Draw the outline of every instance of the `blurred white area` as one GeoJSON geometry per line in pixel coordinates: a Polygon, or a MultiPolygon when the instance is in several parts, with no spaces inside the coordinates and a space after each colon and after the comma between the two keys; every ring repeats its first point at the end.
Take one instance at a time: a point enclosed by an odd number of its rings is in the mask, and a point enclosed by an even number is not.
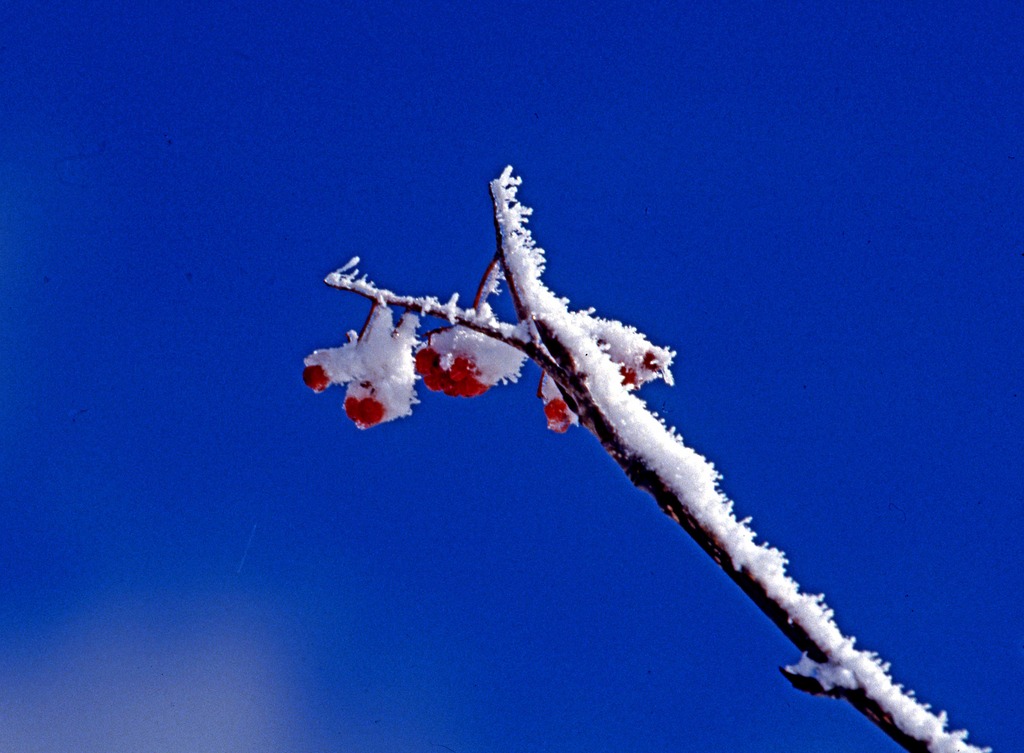
{"type": "Polygon", "coordinates": [[[130,753],[293,751],[306,726],[297,710],[297,683],[289,677],[288,648],[259,625],[258,611],[234,606],[218,609],[209,605],[169,603],[141,607],[107,605],[46,634],[0,648],[0,751],[26,753],[130,753]]]}

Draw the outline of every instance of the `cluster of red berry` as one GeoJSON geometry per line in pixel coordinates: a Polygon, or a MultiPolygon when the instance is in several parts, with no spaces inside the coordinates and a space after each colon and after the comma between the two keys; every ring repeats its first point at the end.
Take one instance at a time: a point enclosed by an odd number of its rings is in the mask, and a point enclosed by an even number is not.
{"type": "Polygon", "coordinates": [[[449,368],[445,369],[441,363],[441,354],[429,346],[417,352],[415,359],[415,369],[422,377],[427,388],[433,391],[439,391],[450,396],[475,397],[484,394],[490,386],[480,381],[480,372],[470,357],[459,355],[454,357],[449,368]]]}
{"type": "MultiPolygon", "coordinates": [[[[619,367],[622,378],[622,384],[635,389],[638,385],[638,374],[636,369],[629,366],[623,365],[619,367]]],[[[659,369],[659,364],[657,363],[656,356],[652,351],[648,351],[645,355],[640,367],[642,371],[654,373],[659,369]]]]}
{"type": "MultiPolygon", "coordinates": [[[[435,346],[429,344],[414,355],[414,367],[428,389],[459,397],[474,397],[484,394],[491,385],[482,381],[480,370],[471,355],[461,354],[445,359],[435,346]],[[445,369],[441,360],[448,360],[450,365],[445,369]]],[[[384,404],[372,395],[372,385],[366,381],[359,386],[366,388],[348,396],[344,404],[346,415],[362,430],[383,422],[387,412],[384,404]]],[[[576,418],[565,401],[555,390],[541,389],[548,429],[560,433],[566,432],[576,418]]],[[[620,365],[622,384],[634,390],[661,368],[655,353],[649,350],[638,365],[620,365]]],[[[318,363],[304,368],[303,380],[308,387],[318,393],[324,391],[331,381],[325,369],[318,363]]]]}
{"type": "MultiPolygon", "coordinates": [[[[369,428],[383,421],[386,412],[383,404],[370,395],[361,398],[350,396],[344,402],[345,414],[361,429],[369,428]]],[[[317,363],[306,367],[303,371],[303,382],[316,393],[323,392],[330,385],[330,380],[324,368],[317,363]]]]}
{"type": "Polygon", "coordinates": [[[381,422],[385,415],[385,407],[373,397],[365,397],[361,399],[354,397],[349,397],[345,400],[344,407],[347,416],[361,429],[369,428],[381,422]]]}

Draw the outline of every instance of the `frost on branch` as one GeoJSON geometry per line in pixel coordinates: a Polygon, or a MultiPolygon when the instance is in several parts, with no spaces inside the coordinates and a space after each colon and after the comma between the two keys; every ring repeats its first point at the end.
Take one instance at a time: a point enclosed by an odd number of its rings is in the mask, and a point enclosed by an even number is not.
{"type": "Polygon", "coordinates": [[[444,305],[435,297],[401,296],[377,287],[355,269],[358,258],[326,278],[327,285],[365,297],[375,305],[364,332],[339,348],[313,352],[306,360],[305,382],[318,392],[331,383],[350,384],[345,411],[362,428],[409,414],[415,402],[414,381],[418,373],[428,388],[451,396],[474,397],[503,382],[516,382],[525,356],[541,367],[540,396],[548,428],[561,434],[577,423],[591,432],[637,487],[650,493],[665,513],[678,523],[800,651],[803,659],[782,672],[799,689],[846,700],[906,750],[921,753],[982,753],[982,749],[966,743],[966,731],[947,732],[945,713],[936,713],[891,679],[888,666],[875,654],[854,648],[855,640],[841,632],[822,596],[806,594],[788,573],[786,555],[756,538],[748,519],[737,520],[730,500],[721,492],[719,472],[649,410],[636,391],[646,383],[659,378],[672,385],[670,367],[675,355],[670,349],[656,346],[632,326],[595,316],[593,310],[573,311],[542,282],[546,256],[526,227],[531,211],[516,198],[521,181],[508,167],[490,184],[497,249],[487,266],[472,309],[459,309],[455,295],[444,305]],[[487,302],[504,278],[518,321],[499,322],[487,302]],[[425,344],[417,350],[416,319],[412,312],[439,319],[450,325],[430,333],[425,344]],[[397,329],[393,330],[391,307],[407,310],[397,329]]]}
{"type": "Polygon", "coordinates": [[[331,384],[348,385],[344,406],[347,415],[362,429],[409,415],[416,400],[414,389],[415,378],[412,351],[418,342],[416,334],[419,317],[408,313],[402,317],[398,327],[394,328],[392,310],[386,306],[378,305],[373,307],[362,333],[348,332],[348,342],[339,347],[314,351],[305,361],[304,380],[315,391],[322,391],[331,384]]]}
{"type": "Polygon", "coordinates": [[[578,326],[596,341],[597,345],[618,365],[623,384],[630,389],[635,389],[648,382],[663,378],[671,386],[674,382],[669,368],[675,355],[672,350],[652,345],[643,334],[634,328],[614,320],[607,320],[592,316],[589,312],[577,312],[573,316],[578,326]]]}

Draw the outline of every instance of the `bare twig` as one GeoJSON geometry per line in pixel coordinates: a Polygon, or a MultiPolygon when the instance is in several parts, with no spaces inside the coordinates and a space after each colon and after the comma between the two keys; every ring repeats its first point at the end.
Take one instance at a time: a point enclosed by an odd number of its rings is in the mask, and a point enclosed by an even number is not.
{"type": "MultiPolygon", "coordinates": [[[[739,565],[732,560],[727,546],[717,538],[715,532],[699,521],[676,489],[616,432],[613,421],[604,413],[592,392],[589,380],[578,369],[571,347],[563,342],[557,330],[538,314],[533,301],[523,299],[524,287],[505,258],[506,248],[501,257],[507,284],[514,295],[517,314],[521,320],[530,321],[543,346],[543,353],[552,363],[542,367],[558,384],[580,421],[597,439],[636,487],[651,494],[661,509],[679,524],[790,641],[811,660],[824,664],[830,661],[830,651],[816,640],[801,623],[770,595],[767,583],[762,581],[756,571],[739,565]]],[[[899,727],[885,710],[861,688],[823,687],[815,678],[804,678],[784,669],[783,674],[799,689],[815,694],[844,699],[898,744],[911,753],[927,753],[929,744],[910,735],[899,727]]],[[[504,239],[496,199],[494,203],[495,228],[500,242],[504,239]]]]}
{"type": "MultiPolygon", "coordinates": [[[[552,314],[553,307],[545,308],[548,292],[531,280],[518,280],[508,255],[514,248],[507,245],[498,199],[492,183],[496,251],[480,285],[474,309],[459,309],[455,297],[445,305],[435,298],[403,296],[384,290],[345,268],[328,276],[325,281],[331,287],[355,293],[378,304],[406,309],[463,326],[514,347],[533,360],[557,385],[568,405],[637,488],[650,493],[664,513],[673,519],[751,600],[798,650],[816,664],[829,665],[833,651],[818,632],[771,594],[770,583],[755,569],[734,561],[732,551],[711,524],[701,520],[676,486],[644,456],[640,442],[630,443],[616,428],[614,413],[605,411],[586,370],[581,365],[582,352],[575,354],[569,342],[585,342],[588,334],[577,326],[571,317],[552,314]],[[486,316],[480,314],[481,292],[490,285],[498,263],[505,278],[519,323],[515,325],[499,321],[485,308],[486,316]]],[[[868,695],[865,686],[846,687],[784,668],[780,670],[795,688],[811,694],[844,699],[888,736],[910,753],[928,753],[929,743],[910,735],[893,719],[893,714],[868,695]]],[[[911,696],[897,686],[890,687],[907,699],[911,696]]],[[[964,745],[966,751],[980,749],[964,745]]],[[[952,736],[944,732],[947,743],[952,736]]],[[[669,433],[660,423],[660,430],[669,433]]]]}
{"type": "Polygon", "coordinates": [[[455,305],[455,297],[448,304],[443,304],[435,297],[419,297],[398,295],[388,290],[380,288],[365,278],[358,278],[353,274],[347,274],[339,271],[329,274],[324,281],[329,287],[359,295],[376,304],[386,305],[393,308],[401,308],[461,325],[516,348],[529,355],[525,348],[531,344],[523,339],[517,327],[490,317],[483,317],[472,309],[463,309],[455,305]]]}
{"type": "Polygon", "coordinates": [[[496,249],[495,256],[500,262],[509,290],[517,317],[521,323],[527,323],[532,320],[531,312],[524,306],[519,293],[514,275],[510,271],[505,256],[502,230],[499,215],[499,207],[497,198],[494,193],[493,186],[488,186],[494,210],[493,217],[496,241],[496,249]]]}
{"type": "Polygon", "coordinates": [[[497,253],[489,263],[480,281],[474,300],[473,306],[475,310],[479,310],[481,303],[485,302],[487,297],[497,289],[498,282],[500,271],[499,258],[497,253]]]}

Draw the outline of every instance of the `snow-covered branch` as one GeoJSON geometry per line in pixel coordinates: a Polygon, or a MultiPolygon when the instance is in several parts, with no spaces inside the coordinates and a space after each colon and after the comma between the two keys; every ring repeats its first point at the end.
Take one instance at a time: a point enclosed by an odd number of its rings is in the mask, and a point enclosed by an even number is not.
{"type": "Polygon", "coordinates": [[[936,713],[891,679],[888,666],[876,654],[855,648],[854,638],[842,634],[822,596],[804,593],[786,571],[787,557],[779,550],[759,542],[746,520],[737,520],[730,500],[720,491],[718,471],[649,410],[636,392],[644,383],[660,378],[671,384],[672,350],[654,345],[633,327],[594,316],[592,311],[573,311],[541,281],[546,259],[526,227],[531,210],[517,200],[519,181],[508,167],[491,185],[497,250],[495,255],[519,320],[516,324],[498,322],[484,300],[499,287],[495,263],[488,265],[474,309],[459,309],[454,298],[444,305],[438,299],[400,296],[379,288],[354,271],[356,260],[326,278],[327,285],[362,295],[385,309],[400,308],[454,324],[432,334],[425,345],[414,340],[415,323],[406,318],[392,331],[390,313],[371,334],[351,335],[343,348],[316,352],[306,359],[306,383],[319,391],[331,383],[351,383],[345,409],[361,428],[411,413],[413,368],[429,389],[471,398],[499,383],[517,379],[523,354],[539,365],[543,374],[540,391],[550,429],[564,431],[577,422],[591,432],[637,487],[650,493],[664,512],[681,526],[800,651],[801,660],[781,671],[797,689],[847,700],[901,746],[916,753],[984,753],[982,749],[966,743],[966,731],[947,731],[945,712],[936,713]],[[379,399],[382,408],[366,407],[362,401],[379,399]],[[390,383],[399,374],[400,390],[390,383]]]}
{"type": "Polygon", "coordinates": [[[438,298],[431,296],[409,296],[399,295],[377,286],[358,271],[359,257],[353,257],[345,266],[325,276],[324,283],[336,289],[354,293],[383,306],[403,309],[464,326],[492,338],[521,349],[526,345],[527,341],[522,335],[522,329],[518,326],[498,321],[489,310],[481,311],[457,307],[458,294],[454,294],[443,305],[438,298]]]}

